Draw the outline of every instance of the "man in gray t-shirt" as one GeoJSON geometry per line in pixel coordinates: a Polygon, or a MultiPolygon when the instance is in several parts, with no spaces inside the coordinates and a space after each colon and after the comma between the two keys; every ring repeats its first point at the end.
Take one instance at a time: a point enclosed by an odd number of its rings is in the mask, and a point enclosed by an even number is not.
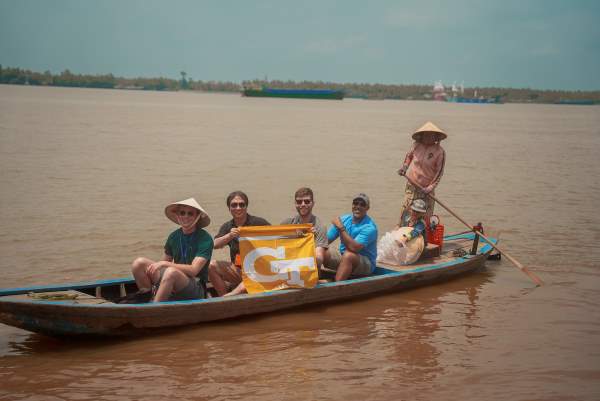
{"type": "Polygon", "coordinates": [[[283,220],[280,224],[307,224],[309,223],[313,225],[313,232],[315,236],[315,254],[317,262],[317,267],[320,269],[323,263],[325,250],[328,248],[327,232],[326,228],[317,217],[312,214],[312,210],[314,206],[314,198],[312,190],[309,188],[304,187],[297,190],[295,194],[295,203],[298,214],[293,217],[283,220]]]}

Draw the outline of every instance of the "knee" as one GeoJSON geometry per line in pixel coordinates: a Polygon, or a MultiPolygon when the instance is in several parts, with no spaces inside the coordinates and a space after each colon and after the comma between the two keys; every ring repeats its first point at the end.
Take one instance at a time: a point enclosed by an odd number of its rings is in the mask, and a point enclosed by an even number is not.
{"type": "Polygon", "coordinates": [[[132,270],[133,272],[140,271],[144,271],[148,264],[146,258],[142,257],[137,257],[132,263],[132,270]]]}
{"type": "Polygon", "coordinates": [[[212,260],[209,265],[208,268],[208,272],[210,276],[212,276],[216,275],[218,270],[218,266],[217,261],[213,260],[212,260]]]}
{"type": "Polygon", "coordinates": [[[358,259],[358,254],[348,250],[346,250],[342,256],[342,260],[354,261],[358,259]]]}
{"type": "Polygon", "coordinates": [[[171,281],[175,280],[178,275],[183,274],[176,269],[171,267],[167,267],[169,268],[166,268],[163,274],[162,281],[171,281]]]}

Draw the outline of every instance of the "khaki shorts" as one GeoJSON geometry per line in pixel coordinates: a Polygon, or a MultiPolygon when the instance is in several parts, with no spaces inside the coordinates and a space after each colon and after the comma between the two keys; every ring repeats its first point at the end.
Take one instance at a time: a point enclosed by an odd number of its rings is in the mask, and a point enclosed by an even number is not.
{"type": "MultiPolygon", "coordinates": [[[[351,277],[355,277],[368,276],[372,274],[372,265],[370,260],[368,257],[359,254],[359,261],[357,266],[353,266],[351,277]]],[[[337,271],[338,266],[341,262],[342,256],[339,251],[338,247],[329,247],[329,263],[324,263],[324,267],[333,270],[337,271]]]]}

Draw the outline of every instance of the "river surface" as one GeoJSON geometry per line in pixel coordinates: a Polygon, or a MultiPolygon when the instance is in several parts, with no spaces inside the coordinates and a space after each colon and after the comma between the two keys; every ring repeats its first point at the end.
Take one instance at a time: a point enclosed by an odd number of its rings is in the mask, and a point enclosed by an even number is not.
{"type": "MultiPolygon", "coordinates": [[[[0,324],[0,400],[8,400],[314,400],[599,400],[600,390],[600,107],[514,104],[488,105],[400,101],[260,99],[221,94],[177,93],[12,86],[0,85],[0,288],[129,276],[130,262],[138,255],[159,258],[167,234],[176,227],[162,215],[166,203],[194,196],[213,218],[207,230],[214,235],[229,215],[224,199],[231,190],[242,189],[250,195],[250,212],[276,223],[294,213],[293,194],[298,187],[309,186],[315,191],[315,212],[324,222],[349,211],[353,193],[366,192],[372,199],[371,215],[383,233],[395,224],[405,182],[395,173],[411,143],[410,134],[429,119],[448,132],[446,170],[436,196],[469,223],[482,222],[488,232],[500,233],[503,248],[547,283],[539,289],[504,257],[501,262],[487,261],[485,270],[447,283],[363,300],[219,323],[205,324],[130,339],[70,341],[53,339],[0,324]]],[[[463,231],[461,224],[439,206],[435,207],[448,231],[463,231]]]]}

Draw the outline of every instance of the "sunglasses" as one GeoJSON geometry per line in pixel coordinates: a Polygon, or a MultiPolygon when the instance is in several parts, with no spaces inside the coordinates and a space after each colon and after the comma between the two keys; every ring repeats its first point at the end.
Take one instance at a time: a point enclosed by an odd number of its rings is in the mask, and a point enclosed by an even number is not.
{"type": "Polygon", "coordinates": [[[230,208],[233,209],[239,208],[240,209],[245,209],[246,207],[246,203],[242,202],[233,202],[230,204],[230,208]]]}
{"type": "Polygon", "coordinates": [[[366,202],[359,200],[353,201],[353,206],[367,207],[366,202]]]}
{"type": "Polygon", "coordinates": [[[295,200],[297,205],[303,205],[301,204],[308,205],[312,203],[312,200],[310,199],[297,199],[295,200]]]}
{"type": "Polygon", "coordinates": [[[193,217],[197,214],[196,213],[195,211],[188,211],[180,210],[176,213],[180,216],[183,217],[187,215],[188,216],[193,217]]]}

